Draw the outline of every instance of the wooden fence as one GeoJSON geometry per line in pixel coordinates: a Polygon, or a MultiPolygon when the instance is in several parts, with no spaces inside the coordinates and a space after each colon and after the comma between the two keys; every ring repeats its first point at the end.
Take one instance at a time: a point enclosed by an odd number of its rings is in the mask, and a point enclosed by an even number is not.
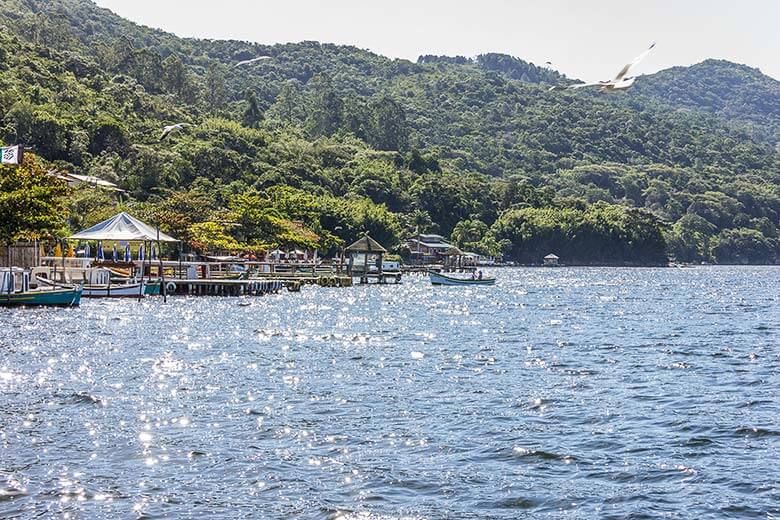
{"type": "MultiPolygon", "coordinates": [[[[40,261],[40,250],[37,242],[31,243],[17,243],[10,246],[10,265],[14,267],[29,268],[38,266],[40,261]]],[[[0,245],[0,267],[9,267],[8,262],[8,248],[4,245],[0,245]]]]}

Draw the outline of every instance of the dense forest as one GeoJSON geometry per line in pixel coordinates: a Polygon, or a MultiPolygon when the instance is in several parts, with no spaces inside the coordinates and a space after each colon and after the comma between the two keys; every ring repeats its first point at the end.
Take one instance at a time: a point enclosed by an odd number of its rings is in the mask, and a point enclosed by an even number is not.
{"type": "MultiPolygon", "coordinates": [[[[653,265],[667,262],[774,263],[780,260],[780,83],[745,66],[712,60],[643,77],[629,93],[613,95],[576,91],[548,92],[549,85],[573,81],[556,72],[507,55],[487,53],[474,59],[426,55],[415,61],[393,60],[353,47],[308,42],[269,46],[246,42],[187,39],[133,24],[85,0],[4,0],[0,12],[0,142],[27,144],[47,169],[92,175],[117,183],[127,195],[80,187],[67,193],[61,223],[46,228],[57,235],[95,223],[122,209],[154,222],[200,251],[261,251],[278,246],[316,247],[329,252],[367,232],[397,251],[404,237],[418,231],[448,234],[463,248],[533,263],[552,250],[567,263],[653,265]],[[192,125],[160,142],[162,126],[181,122],[192,125]],[[272,57],[249,64],[236,65],[258,56],[272,57]]],[[[0,197],[0,216],[11,206],[0,197]]]]}

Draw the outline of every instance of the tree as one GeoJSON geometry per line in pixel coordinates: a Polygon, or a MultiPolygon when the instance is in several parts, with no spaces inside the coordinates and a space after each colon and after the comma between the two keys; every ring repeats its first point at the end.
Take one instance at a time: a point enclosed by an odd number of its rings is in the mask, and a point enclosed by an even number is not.
{"type": "Polygon", "coordinates": [[[210,111],[218,111],[224,107],[228,97],[228,92],[224,77],[225,73],[223,67],[216,64],[211,64],[208,69],[205,80],[206,86],[206,95],[205,100],[210,111]]]}
{"type": "Polygon", "coordinates": [[[780,251],[780,241],[766,237],[760,232],[752,229],[740,228],[738,229],[727,229],[720,232],[715,239],[712,249],[712,254],[718,263],[733,264],[769,264],[777,262],[780,251]]]}
{"type": "Polygon", "coordinates": [[[478,220],[462,220],[455,225],[451,234],[452,241],[459,247],[469,250],[475,248],[477,243],[481,241],[488,231],[488,225],[478,220]]]}
{"type": "Polygon", "coordinates": [[[324,75],[319,75],[312,79],[313,96],[313,100],[309,116],[308,128],[310,133],[315,137],[322,136],[329,136],[333,134],[341,128],[343,121],[343,117],[344,103],[333,87],[330,78],[324,75]]]}
{"type": "Polygon", "coordinates": [[[258,100],[253,90],[247,90],[245,94],[245,99],[248,105],[243,115],[243,125],[250,128],[256,128],[263,119],[263,115],[261,110],[258,105],[258,100]]]}
{"type": "Polygon", "coordinates": [[[243,248],[233,237],[229,235],[225,226],[221,224],[211,221],[194,223],[188,228],[187,233],[190,237],[189,244],[197,250],[203,253],[209,252],[224,251],[235,253],[243,248]]]}
{"type": "Polygon", "coordinates": [[[162,67],[164,72],[163,81],[166,90],[180,96],[186,87],[187,79],[187,70],[179,56],[172,54],[162,61],[162,67]]]}
{"type": "Polygon", "coordinates": [[[28,154],[25,158],[24,164],[20,166],[0,166],[0,242],[8,244],[16,240],[26,239],[30,240],[50,236],[58,236],[65,226],[65,219],[67,215],[64,198],[68,191],[67,186],[64,182],[49,174],[34,156],[28,154]]]}
{"type": "Polygon", "coordinates": [[[370,105],[371,123],[368,138],[369,143],[378,149],[383,150],[403,151],[407,148],[409,139],[409,130],[404,109],[398,102],[387,96],[383,96],[370,105]]]}
{"type": "Polygon", "coordinates": [[[304,109],[300,89],[300,83],[296,80],[289,80],[283,84],[270,110],[270,112],[287,124],[290,125],[303,118],[304,109]]]}

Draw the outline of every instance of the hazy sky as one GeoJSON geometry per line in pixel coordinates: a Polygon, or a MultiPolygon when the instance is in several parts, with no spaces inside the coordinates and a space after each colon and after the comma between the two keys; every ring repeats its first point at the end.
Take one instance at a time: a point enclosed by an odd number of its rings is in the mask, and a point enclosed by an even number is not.
{"type": "Polygon", "coordinates": [[[646,0],[641,3],[634,0],[516,0],[329,0],[186,0],[97,0],[98,4],[136,22],[184,36],[255,41],[268,44],[309,40],[354,45],[387,56],[416,60],[420,54],[475,55],[490,51],[510,54],[540,64],[551,60],[553,67],[572,77],[587,80],[608,79],[654,40],[657,47],[635,72],[648,73],[676,65],[689,65],[710,57],[726,59],[759,68],[768,75],[780,79],[780,0],[646,0]]]}

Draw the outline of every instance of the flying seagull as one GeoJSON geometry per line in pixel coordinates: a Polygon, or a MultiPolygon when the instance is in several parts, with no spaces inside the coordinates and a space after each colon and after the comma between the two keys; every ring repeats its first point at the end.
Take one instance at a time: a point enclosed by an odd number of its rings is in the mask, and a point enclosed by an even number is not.
{"type": "Polygon", "coordinates": [[[235,64],[234,67],[235,68],[245,65],[253,64],[253,63],[264,60],[272,59],[272,57],[270,56],[261,56],[254,58],[240,61],[235,64]]]}
{"type": "Polygon", "coordinates": [[[611,92],[615,91],[626,90],[632,86],[636,80],[636,76],[628,76],[629,72],[641,62],[651,51],[655,45],[654,41],[651,46],[638,56],[630,63],[624,66],[614,79],[610,80],[591,83],[584,83],[565,86],[554,86],[548,90],[554,90],[577,89],[589,87],[599,87],[602,92],[611,92]]]}
{"type": "Polygon", "coordinates": [[[162,141],[171,134],[177,133],[181,131],[186,127],[191,125],[188,123],[179,123],[174,125],[164,126],[162,133],[158,141],[162,141]]]}

